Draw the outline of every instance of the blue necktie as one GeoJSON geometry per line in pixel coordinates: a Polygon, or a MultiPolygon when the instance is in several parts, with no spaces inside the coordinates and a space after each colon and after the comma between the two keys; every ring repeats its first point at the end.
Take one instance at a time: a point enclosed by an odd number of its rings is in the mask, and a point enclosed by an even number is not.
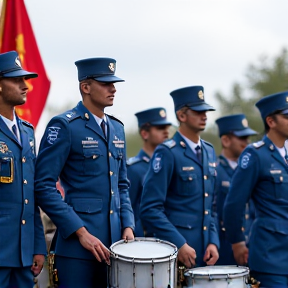
{"type": "Polygon", "coordinates": [[[100,125],[102,129],[105,139],[106,137],[106,133],[105,128],[106,124],[104,120],[103,119],[100,125]]]}
{"type": "Polygon", "coordinates": [[[202,153],[201,148],[198,144],[195,148],[196,152],[196,156],[197,156],[199,162],[202,164],[202,153]]]}
{"type": "Polygon", "coordinates": [[[12,127],[12,132],[13,130],[14,135],[19,142],[19,140],[17,130],[15,123],[12,127]]]}

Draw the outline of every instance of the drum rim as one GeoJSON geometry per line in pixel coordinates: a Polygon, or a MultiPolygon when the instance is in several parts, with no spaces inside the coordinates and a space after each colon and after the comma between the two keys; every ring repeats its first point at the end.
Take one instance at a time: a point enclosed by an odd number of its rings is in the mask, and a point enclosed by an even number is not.
{"type": "Polygon", "coordinates": [[[171,260],[176,259],[178,250],[176,245],[170,242],[156,238],[150,237],[136,237],[132,240],[120,240],[111,245],[110,248],[111,258],[113,259],[120,260],[128,262],[141,263],[155,263],[166,262],[167,260],[171,260]],[[117,253],[113,252],[113,248],[118,245],[121,244],[126,243],[130,243],[133,242],[155,242],[168,245],[174,249],[173,253],[169,255],[161,257],[153,258],[135,258],[127,256],[117,253]]]}
{"type": "MultiPolygon", "coordinates": [[[[198,278],[211,280],[216,279],[232,279],[239,278],[244,276],[248,276],[249,272],[249,268],[245,266],[231,265],[219,265],[215,266],[211,266],[210,268],[215,269],[221,267],[223,268],[226,267],[240,268],[246,270],[240,273],[233,273],[213,274],[200,274],[201,272],[199,274],[200,269],[197,272],[199,273],[195,274],[194,273],[197,268],[192,269],[188,269],[184,274],[185,277],[190,277],[193,279],[198,278]],[[194,271],[194,272],[192,271],[193,269],[194,271]],[[211,268],[214,267],[216,268],[211,268]]],[[[203,268],[204,267],[200,267],[198,268],[203,268]]]]}

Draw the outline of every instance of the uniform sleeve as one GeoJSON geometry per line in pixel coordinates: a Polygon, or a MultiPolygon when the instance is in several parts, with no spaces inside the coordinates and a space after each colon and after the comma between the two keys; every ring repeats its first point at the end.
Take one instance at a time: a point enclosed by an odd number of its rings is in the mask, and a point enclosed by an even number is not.
{"type": "Polygon", "coordinates": [[[129,181],[127,178],[126,156],[126,150],[124,150],[124,154],[120,164],[119,173],[119,180],[118,185],[120,197],[120,209],[121,225],[124,229],[130,227],[134,232],[135,226],[135,224],[133,211],[131,205],[128,189],[129,189],[129,181]]]}
{"type": "Polygon", "coordinates": [[[34,255],[42,254],[45,255],[47,254],[46,244],[45,239],[44,230],[40,214],[39,206],[35,205],[34,220],[34,255]]]}
{"type": "Polygon", "coordinates": [[[57,227],[61,235],[66,238],[84,225],[82,221],[72,208],[63,201],[61,195],[57,192],[56,183],[68,156],[70,151],[71,136],[67,122],[63,119],[54,118],[49,122],[42,138],[36,163],[35,182],[35,186],[36,202],[40,207],[51,219],[57,227]]]}
{"type": "MultiPolygon", "coordinates": [[[[220,244],[218,232],[217,226],[218,228],[218,218],[217,213],[214,206],[217,200],[216,187],[217,189],[217,172],[215,168],[215,179],[213,189],[213,193],[211,209],[211,219],[209,233],[210,231],[209,238],[209,244],[213,244],[220,248],[220,244]]],[[[216,163],[216,156],[214,152],[214,163],[216,163]]]]}
{"type": "MultiPolygon", "coordinates": [[[[34,203],[34,255],[38,255],[40,254],[45,255],[47,254],[46,243],[45,238],[43,225],[40,214],[40,210],[38,206],[34,203]]],[[[33,150],[34,155],[36,155],[36,149],[35,136],[34,138],[34,144],[32,148],[33,150]]],[[[36,163],[35,157],[34,161],[34,165],[36,164],[35,161],[36,163]]],[[[33,132],[33,137],[34,135],[34,130],[33,132]]]]}
{"type": "Polygon", "coordinates": [[[128,167],[127,165],[127,176],[130,182],[129,195],[131,202],[132,208],[136,207],[138,203],[136,202],[139,201],[139,196],[142,189],[141,177],[139,177],[139,173],[138,172],[133,165],[129,165],[128,167]]]}
{"type": "Polygon", "coordinates": [[[140,206],[140,217],[147,230],[156,233],[157,238],[163,239],[175,244],[179,248],[183,246],[186,242],[185,238],[180,234],[176,228],[168,219],[165,213],[165,208],[164,206],[169,185],[172,177],[174,166],[174,157],[169,149],[161,145],[156,148],[156,150],[150,162],[148,173],[145,179],[140,206]]]}
{"type": "Polygon", "coordinates": [[[243,215],[245,211],[246,204],[249,200],[253,191],[254,187],[258,180],[260,167],[260,163],[258,156],[256,152],[253,147],[247,147],[241,155],[239,160],[239,164],[234,174],[233,175],[230,188],[224,204],[224,224],[226,229],[226,233],[229,241],[233,244],[238,242],[245,241],[245,236],[242,230],[243,220],[243,215]]]}

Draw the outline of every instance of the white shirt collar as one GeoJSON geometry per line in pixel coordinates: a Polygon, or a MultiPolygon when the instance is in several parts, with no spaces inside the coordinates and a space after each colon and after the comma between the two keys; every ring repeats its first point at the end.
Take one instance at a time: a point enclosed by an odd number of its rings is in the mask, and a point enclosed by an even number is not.
{"type": "Polygon", "coordinates": [[[1,116],[1,117],[10,130],[12,131],[12,126],[15,124],[18,129],[17,121],[16,120],[15,111],[13,114],[13,118],[12,122],[11,120],[7,118],[2,115],[1,116]]]}
{"type": "Polygon", "coordinates": [[[104,116],[105,117],[101,118],[99,117],[93,114],[92,114],[98,125],[101,127],[102,126],[100,126],[103,120],[106,122],[104,123],[107,123],[107,119],[105,113],[104,116]]]}
{"type": "Polygon", "coordinates": [[[186,137],[181,133],[179,132],[182,137],[184,138],[188,145],[196,155],[196,150],[194,149],[198,146],[200,146],[201,149],[201,142],[199,137],[199,141],[196,143],[192,141],[186,137]]]}
{"type": "Polygon", "coordinates": [[[226,158],[229,165],[234,171],[238,165],[238,162],[236,161],[231,160],[226,158]]]}
{"type": "Polygon", "coordinates": [[[12,122],[11,120],[7,118],[2,115],[0,115],[0,116],[7,126],[12,133],[14,134],[13,130],[12,129],[13,125],[16,125],[16,128],[18,136],[18,141],[20,141],[19,136],[20,138],[20,133],[18,125],[16,118],[15,111],[13,113],[13,118],[12,122]]]}
{"type": "Polygon", "coordinates": [[[285,146],[284,146],[280,148],[275,145],[275,146],[279,152],[282,157],[285,158],[286,153],[286,149],[285,146]]]}

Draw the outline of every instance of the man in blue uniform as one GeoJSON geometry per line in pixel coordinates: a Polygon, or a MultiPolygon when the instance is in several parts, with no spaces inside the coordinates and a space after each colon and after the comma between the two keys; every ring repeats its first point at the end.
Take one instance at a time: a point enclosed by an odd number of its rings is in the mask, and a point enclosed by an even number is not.
{"type": "Polygon", "coordinates": [[[135,236],[139,237],[143,237],[144,233],[139,214],[139,209],[143,186],[143,182],[149,166],[149,162],[156,147],[165,140],[167,140],[169,135],[169,128],[172,124],[167,121],[165,108],[160,107],[146,110],[136,113],[135,116],[137,117],[139,130],[140,135],[143,141],[143,148],[139,152],[137,156],[128,159],[127,164],[127,173],[130,184],[129,193],[132,207],[134,212],[135,224],[135,236]]]}
{"type": "Polygon", "coordinates": [[[129,185],[126,168],[126,148],[123,124],[115,118],[104,113],[105,107],[113,105],[114,96],[116,91],[114,83],[124,81],[114,75],[116,67],[116,60],[109,58],[92,58],[75,61],[78,71],[79,86],[82,99],[75,108],[53,118],[48,124],[41,142],[36,165],[35,187],[37,200],[40,206],[58,228],[58,236],[56,246],[56,265],[58,272],[60,287],[77,288],[81,287],[90,288],[106,288],[107,284],[106,261],[108,265],[110,253],[107,248],[116,241],[123,239],[133,239],[134,219],[128,192],[129,185]],[[61,195],[57,193],[56,184],[59,176],[65,192],[65,200],[62,201],[61,195]]]}
{"type": "Polygon", "coordinates": [[[288,137],[288,91],[264,97],[255,104],[260,111],[265,127],[265,135],[262,140],[249,146],[244,150],[239,159],[239,164],[233,176],[231,184],[230,190],[227,196],[224,208],[224,222],[226,226],[226,232],[232,246],[235,258],[238,264],[242,265],[247,263],[248,255],[248,250],[245,244],[245,236],[241,230],[243,213],[245,209],[245,205],[251,197],[255,205],[256,217],[252,226],[249,242],[249,266],[251,270],[251,276],[261,282],[261,287],[288,287],[288,274],[286,264],[288,260],[288,249],[287,249],[288,237],[288,158],[286,149],[284,144],[288,137]]]}
{"type": "Polygon", "coordinates": [[[204,101],[204,90],[202,86],[190,86],[170,92],[174,102],[176,115],[180,124],[179,129],[172,138],[159,145],[156,149],[150,162],[150,166],[145,180],[140,207],[140,216],[144,226],[158,238],[174,243],[178,248],[178,260],[189,268],[193,266],[211,265],[215,264],[218,258],[218,251],[219,241],[216,226],[211,212],[216,174],[216,158],[213,146],[200,138],[200,133],[205,129],[207,117],[205,112],[216,110],[204,101]]]}
{"type": "Polygon", "coordinates": [[[39,208],[34,204],[34,198],[35,146],[34,127],[29,123],[21,119],[16,115],[14,107],[17,105],[23,105],[26,101],[28,89],[25,79],[34,78],[39,76],[35,73],[23,70],[17,52],[11,51],[6,53],[0,54],[0,227],[1,231],[0,236],[0,288],[12,287],[21,288],[33,288],[33,275],[39,274],[43,266],[46,253],[46,248],[43,229],[41,221],[39,208]]]}
{"type": "MultiPolygon", "coordinates": [[[[234,258],[231,245],[227,239],[225,231],[225,227],[223,221],[223,208],[226,197],[229,190],[231,179],[238,163],[238,159],[240,155],[249,143],[249,136],[258,134],[248,126],[248,122],[244,114],[236,114],[219,118],[215,121],[218,126],[219,136],[221,139],[222,149],[221,154],[218,159],[217,167],[216,190],[216,209],[218,217],[218,225],[219,231],[218,231],[220,243],[219,256],[217,263],[219,265],[235,265],[237,264],[234,258]]],[[[254,216],[253,202],[249,201],[246,205],[245,221],[243,219],[243,229],[245,229],[245,235],[248,237],[250,229],[254,216]]]]}

